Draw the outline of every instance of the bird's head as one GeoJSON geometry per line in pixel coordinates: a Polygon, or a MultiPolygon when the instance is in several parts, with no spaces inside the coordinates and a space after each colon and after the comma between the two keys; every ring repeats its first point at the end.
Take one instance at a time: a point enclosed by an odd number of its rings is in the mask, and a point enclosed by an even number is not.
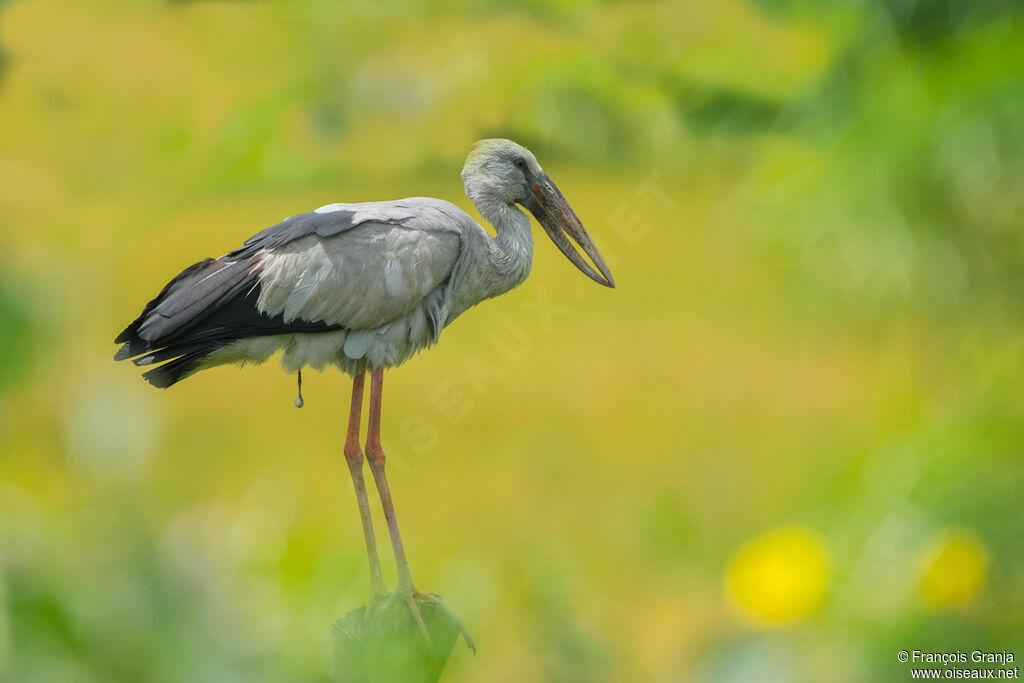
{"type": "Polygon", "coordinates": [[[602,256],[569,204],[550,177],[542,170],[536,158],[529,150],[507,139],[486,139],[477,142],[467,158],[462,174],[467,196],[478,205],[497,201],[508,205],[519,204],[531,212],[564,255],[583,272],[598,283],[614,288],[614,280],[602,256]],[[592,261],[593,266],[573,247],[572,242],[576,243],[592,261]]]}

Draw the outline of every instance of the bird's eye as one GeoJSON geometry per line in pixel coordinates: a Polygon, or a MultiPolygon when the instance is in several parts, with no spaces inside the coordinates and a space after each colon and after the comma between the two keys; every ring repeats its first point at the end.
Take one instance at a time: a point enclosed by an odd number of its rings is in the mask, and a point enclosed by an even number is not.
{"type": "Polygon", "coordinates": [[[525,160],[521,157],[516,157],[513,162],[517,168],[525,173],[527,169],[527,165],[525,160]]]}

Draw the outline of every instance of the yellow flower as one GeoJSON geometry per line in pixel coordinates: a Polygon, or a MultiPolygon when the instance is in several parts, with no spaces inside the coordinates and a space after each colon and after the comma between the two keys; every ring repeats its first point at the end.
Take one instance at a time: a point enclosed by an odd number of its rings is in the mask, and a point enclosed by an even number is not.
{"type": "Polygon", "coordinates": [[[984,544],[970,529],[953,527],[944,531],[937,536],[921,555],[921,594],[927,604],[939,608],[948,608],[962,605],[970,601],[981,589],[987,574],[988,559],[984,544]]]}
{"type": "Polygon", "coordinates": [[[811,615],[819,608],[824,598],[830,578],[830,562],[824,539],[812,529],[799,525],[777,527],[751,540],[737,551],[729,562],[726,578],[726,590],[741,613],[757,622],[771,626],[783,625],[811,615]]]}

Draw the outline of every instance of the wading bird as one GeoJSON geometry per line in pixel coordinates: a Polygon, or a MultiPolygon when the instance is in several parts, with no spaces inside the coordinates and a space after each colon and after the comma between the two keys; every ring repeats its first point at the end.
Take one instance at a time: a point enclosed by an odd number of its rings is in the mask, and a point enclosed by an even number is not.
{"type": "Polygon", "coordinates": [[[385,473],[380,431],[383,372],[438,341],[442,329],[475,304],[513,289],[524,281],[531,268],[533,246],[529,219],[516,205],[528,209],[567,258],[596,282],[614,288],[607,264],[562,194],[528,150],[510,140],[492,139],[477,142],[462,169],[465,192],[496,232],[493,238],[468,215],[446,200],[421,198],[351,204],[335,203],[289,218],[252,236],[240,247],[217,259],[205,258],[173,278],[114,341],[123,344],[114,357],[141,366],[157,365],[142,375],[154,386],[166,388],[202,369],[229,363],[261,363],[280,350],[285,371],[298,373],[301,405],[301,369],[335,365],[354,379],[344,452],[355,490],[367,548],[374,600],[386,594],[362,471],[363,454],[358,441],[366,372],[371,373],[369,421],[365,452],[382,503],[400,580],[393,595],[404,598],[425,637],[430,640],[419,610],[419,602],[433,602],[445,609],[438,596],[417,591],[409,570],[385,473]],[[589,256],[593,266],[570,244],[570,238],[589,256]]]}

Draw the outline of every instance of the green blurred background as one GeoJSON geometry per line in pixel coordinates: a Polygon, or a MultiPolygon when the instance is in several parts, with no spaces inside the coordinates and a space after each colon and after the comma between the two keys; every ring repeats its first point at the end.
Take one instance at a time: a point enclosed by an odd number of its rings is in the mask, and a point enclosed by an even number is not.
{"type": "Polygon", "coordinates": [[[618,290],[600,289],[577,272],[538,231],[533,277],[519,290],[464,314],[435,347],[388,376],[383,423],[392,487],[418,586],[441,593],[477,638],[477,656],[458,645],[444,678],[449,681],[873,681],[909,679],[899,649],[1024,651],[1024,363],[1024,8],[1011,0],[934,0],[643,2],[464,0],[452,3],[11,1],[0,4],[0,678],[12,681],[254,681],[331,680],[330,624],[368,596],[360,523],[341,452],[350,382],[337,372],[306,375],[304,410],[293,409],[294,381],[277,367],[212,370],[162,393],[146,385],[131,366],[112,363],[113,338],[170,276],[202,257],[223,254],[262,227],[325,203],[423,195],[447,198],[476,215],[463,193],[458,171],[474,139],[504,135],[532,147],[612,263],[618,290]]]}

